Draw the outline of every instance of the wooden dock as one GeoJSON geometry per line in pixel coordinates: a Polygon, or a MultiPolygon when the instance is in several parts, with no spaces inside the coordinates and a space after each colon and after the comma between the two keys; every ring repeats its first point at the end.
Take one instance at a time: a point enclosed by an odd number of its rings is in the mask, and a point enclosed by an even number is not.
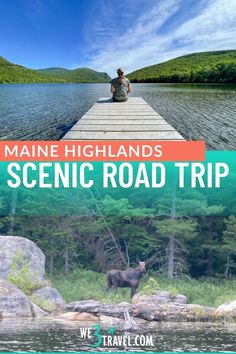
{"type": "Polygon", "coordinates": [[[141,97],[130,97],[128,101],[119,103],[111,101],[111,98],[100,98],[91,108],[65,135],[62,140],[184,140],[184,138],[170,125],[141,97]]]}

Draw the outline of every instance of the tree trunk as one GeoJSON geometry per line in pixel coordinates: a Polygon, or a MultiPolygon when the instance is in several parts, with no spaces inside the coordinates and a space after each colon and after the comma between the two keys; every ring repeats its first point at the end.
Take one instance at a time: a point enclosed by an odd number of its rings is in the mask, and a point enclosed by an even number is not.
{"type": "Polygon", "coordinates": [[[15,219],[16,210],[17,200],[17,191],[13,190],[12,192],[10,206],[10,221],[8,229],[8,234],[12,235],[14,231],[15,219]]]}
{"type": "Polygon", "coordinates": [[[168,251],[168,278],[173,279],[174,275],[174,267],[175,249],[175,238],[176,237],[172,236],[169,238],[168,251]]]}
{"type": "Polygon", "coordinates": [[[69,272],[69,256],[68,251],[65,251],[64,254],[64,270],[66,276],[69,272]]]}
{"type": "Polygon", "coordinates": [[[207,276],[211,277],[214,276],[213,263],[213,259],[211,250],[208,250],[207,255],[207,276]]]}
{"type": "MultiPolygon", "coordinates": [[[[175,253],[175,237],[176,236],[172,235],[169,237],[168,250],[168,278],[173,279],[174,275],[174,271],[175,253]]],[[[171,217],[173,223],[176,218],[176,193],[175,189],[174,189],[172,197],[171,217]]]]}
{"type": "MultiPolygon", "coordinates": [[[[210,276],[214,276],[213,261],[213,254],[211,248],[209,247],[207,251],[207,276],[212,277],[210,276]]],[[[211,220],[208,227],[208,241],[210,245],[213,244],[214,244],[213,233],[214,235],[213,228],[211,220]]]]}
{"type": "Polygon", "coordinates": [[[110,237],[111,241],[112,242],[117,253],[118,254],[121,261],[127,268],[129,262],[130,261],[125,258],[123,253],[119,244],[119,240],[117,239],[116,238],[111,228],[106,223],[106,219],[104,215],[102,213],[99,207],[96,199],[91,189],[89,189],[90,194],[93,200],[97,211],[104,223],[105,223],[107,231],[110,237]]]}
{"type": "Polygon", "coordinates": [[[53,256],[54,250],[54,237],[50,237],[49,241],[52,254],[49,255],[49,271],[51,275],[53,273],[54,265],[54,254],[53,256]]]}
{"type": "Polygon", "coordinates": [[[230,273],[230,256],[228,253],[227,257],[226,268],[224,275],[227,280],[229,278],[231,274],[230,273]]]}
{"type": "Polygon", "coordinates": [[[53,255],[50,255],[49,260],[49,271],[51,275],[53,273],[54,265],[54,259],[53,255]]]}

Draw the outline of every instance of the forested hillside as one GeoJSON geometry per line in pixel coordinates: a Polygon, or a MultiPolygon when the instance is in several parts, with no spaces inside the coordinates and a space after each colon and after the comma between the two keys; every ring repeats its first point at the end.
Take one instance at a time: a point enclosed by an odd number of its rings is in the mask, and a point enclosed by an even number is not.
{"type": "MultiPolygon", "coordinates": [[[[135,71],[127,75],[132,82],[164,82],[221,83],[236,83],[236,50],[229,50],[227,51],[207,52],[190,54],[159,64],[146,67],[135,71]]],[[[111,80],[110,76],[104,72],[98,72],[88,68],[80,68],[72,70],[61,68],[51,68],[36,70],[31,70],[19,65],[13,64],[0,56],[0,83],[27,83],[58,82],[89,83],[106,83],[111,80]]]]}
{"type": "Polygon", "coordinates": [[[149,66],[133,72],[127,75],[132,82],[170,82],[215,83],[236,83],[236,50],[230,50],[226,51],[221,51],[197,53],[191,54],[176,58],[160,64],[149,66]]]}
{"type": "Polygon", "coordinates": [[[88,68],[80,68],[72,70],[70,70],[62,68],[47,68],[49,69],[44,69],[38,70],[39,75],[44,75],[48,77],[60,79],[64,81],[65,82],[71,82],[78,83],[82,82],[89,83],[105,83],[110,81],[111,79],[107,73],[102,72],[98,72],[88,68]]]}
{"type": "MultiPolygon", "coordinates": [[[[12,192],[11,196],[2,191],[0,200],[1,204],[0,234],[5,234],[23,236],[33,240],[46,254],[48,272],[60,272],[67,274],[76,267],[102,272],[115,267],[123,269],[137,264],[138,260],[146,260],[149,271],[165,274],[170,278],[187,274],[193,277],[209,276],[227,278],[236,273],[236,217],[228,213],[226,209],[216,202],[214,193],[207,199],[199,192],[190,195],[186,194],[175,200],[175,219],[172,214],[173,198],[171,193],[166,190],[155,197],[151,191],[135,191],[125,196],[113,195],[109,196],[103,193],[98,196],[94,195],[88,191],[79,191],[67,190],[59,192],[54,190],[43,190],[36,195],[31,191],[12,192]]],[[[229,192],[228,209],[234,207],[229,192]]],[[[235,216],[235,205],[233,213],[235,216]]]]}
{"type": "Polygon", "coordinates": [[[0,84],[11,83],[64,83],[68,82],[79,83],[102,83],[109,82],[111,78],[106,73],[102,73],[86,68],[80,68],[73,70],[69,70],[61,68],[51,68],[39,70],[34,70],[28,69],[22,66],[14,64],[8,61],[2,57],[0,57],[0,84]]]}
{"type": "Polygon", "coordinates": [[[22,66],[14,64],[8,61],[2,57],[0,57],[0,84],[11,83],[38,83],[57,82],[61,82],[61,80],[59,79],[55,80],[45,76],[41,76],[38,72],[34,70],[28,69],[22,66]]]}

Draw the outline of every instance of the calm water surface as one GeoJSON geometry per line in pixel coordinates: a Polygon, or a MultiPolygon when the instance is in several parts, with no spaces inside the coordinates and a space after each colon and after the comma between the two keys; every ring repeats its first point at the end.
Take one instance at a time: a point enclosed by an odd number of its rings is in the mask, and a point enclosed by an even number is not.
{"type": "MultiPolygon", "coordinates": [[[[0,85],[0,140],[59,140],[101,96],[109,96],[109,84],[35,84],[31,85],[0,85]]],[[[236,149],[236,85],[230,85],[151,84],[150,84],[134,84],[132,96],[141,96],[155,109],[177,130],[187,139],[197,140],[205,139],[209,149],[236,149]]]]}
{"type": "MultiPolygon", "coordinates": [[[[79,327],[81,324],[74,322],[64,322],[49,320],[43,320],[29,321],[8,321],[0,324],[0,351],[4,351],[8,352],[13,351],[36,351],[40,352],[59,351],[92,351],[92,348],[88,346],[88,341],[85,343],[81,341],[79,327]]],[[[236,352],[236,325],[196,324],[187,323],[183,324],[177,324],[163,323],[161,324],[155,324],[155,328],[149,329],[147,333],[152,334],[155,346],[147,348],[109,348],[110,352],[119,350],[128,351],[189,351],[193,352],[197,351],[208,352],[236,352]]],[[[106,348],[98,347],[95,351],[107,351],[106,348]]],[[[126,333],[133,336],[138,333],[126,333]]]]}

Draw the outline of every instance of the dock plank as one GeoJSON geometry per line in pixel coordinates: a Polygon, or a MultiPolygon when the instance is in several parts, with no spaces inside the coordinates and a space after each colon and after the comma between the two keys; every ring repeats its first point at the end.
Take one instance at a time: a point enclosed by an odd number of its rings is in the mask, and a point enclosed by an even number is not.
{"type": "Polygon", "coordinates": [[[106,107],[98,107],[100,106],[90,108],[88,112],[94,111],[97,112],[127,112],[132,111],[147,112],[145,111],[152,112],[156,112],[152,107],[148,107],[144,105],[140,106],[132,105],[133,106],[119,107],[112,106],[106,107]]]}
{"type": "Polygon", "coordinates": [[[64,137],[63,140],[184,140],[182,136],[177,132],[175,130],[170,132],[169,131],[165,132],[166,131],[153,132],[147,131],[149,132],[113,132],[115,131],[109,132],[105,132],[99,131],[101,132],[87,131],[74,131],[70,130],[64,137]]]}
{"type": "Polygon", "coordinates": [[[83,119],[89,119],[94,121],[95,122],[102,120],[100,119],[111,120],[151,120],[164,120],[163,117],[162,117],[158,115],[122,115],[118,116],[110,115],[102,115],[104,116],[98,115],[100,116],[92,115],[85,115],[78,121],[80,121],[83,119]]]}
{"type": "Polygon", "coordinates": [[[75,124],[71,129],[71,131],[101,131],[105,132],[106,131],[113,132],[111,131],[118,132],[126,132],[124,131],[130,132],[134,131],[132,132],[140,131],[138,132],[147,131],[154,132],[154,131],[158,132],[159,131],[174,131],[174,128],[169,125],[170,124],[154,125],[136,125],[132,124],[132,125],[128,124],[122,125],[118,125],[114,124],[110,125],[103,125],[75,124]]]}
{"type": "MultiPolygon", "coordinates": [[[[132,97],[127,100],[127,101],[117,103],[120,104],[125,105],[140,102],[138,103],[143,103],[147,104],[145,100],[141,97],[132,97]]],[[[114,104],[112,103],[116,103],[118,102],[113,102],[112,98],[110,97],[102,97],[98,99],[97,103],[104,103],[108,104],[110,103],[114,104]]]]}
{"type": "Polygon", "coordinates": [[[142,110],[146,110],[146,109],[155,111],[152,107],[146,104],[142,104],[136,105],[138,104],[126,105],[121,105],[117,103],[114,103],[109,105],[107,104],[101,104],[93,105],[90,109],[90,110],[94,109],[95,110],[130,110],[135,109],[142,110]]]}
{"type": "Polygon", "coordinates": [[[92,111],[94,112],[88,112],[88,115],[93,116],[102,116],[106,115],[113,116],[145,116],[153,116],[157,117],[158,115],[153,112],[139,112],[135,111],[127,112],[128,111],[120,112],[114,112],[116,111],[110,112],[98,112],[92,111]]]}
{"type": "Polygon", "coordinates": [[[150,125],[163,124],[167,124],[166,120],[160,119],[114,119],[99,119],[81,118],[81,120],[75,125],[80,124],[89,124],[93,125],[96,124],[97,126],[102,125],[111,125],[109,124],[118,125],[134,124],[145,125],[150,125]]]}
{"type": "Polygon", "coordinates": [[[155,112],[156,112],[152,107],[144,104],[140,104],[138,105],[134,104],[125,106],[119,105],[119,106],[116,104],[112,104],[114,105],[101,105],[93,106],[88,110],[100,110],[117,111],[124,110],[142,110],[140,111],[147,110],[151,110],[155,112]]]}
{"type": "Polygon", "coordinates": [[[87,112],[65,135],[61,140],[184,140],[184,138],[157,112],[141,97],[130,97],[128,101],[119,103],[111,101],[111,98],[101,97],[87,112]]]}

